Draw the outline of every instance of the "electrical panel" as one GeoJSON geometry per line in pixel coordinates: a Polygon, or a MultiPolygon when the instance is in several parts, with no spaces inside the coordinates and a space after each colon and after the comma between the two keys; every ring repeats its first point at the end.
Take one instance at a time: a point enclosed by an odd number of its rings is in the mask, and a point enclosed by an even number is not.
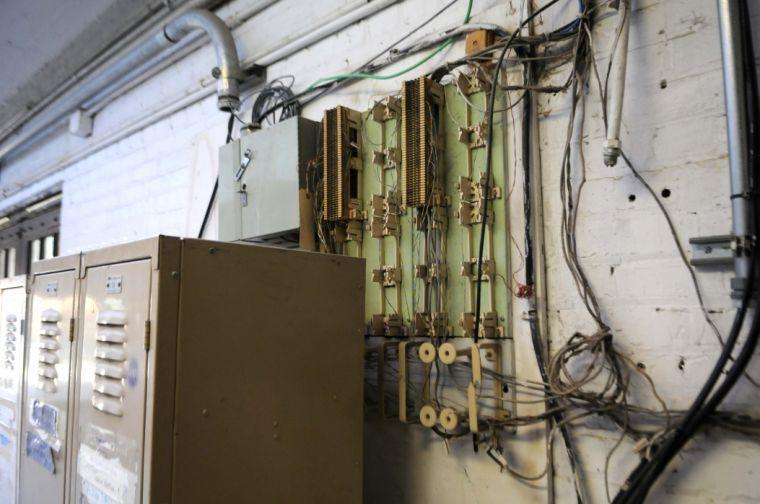
{"type": "Polygon", "coordinates": [[[306,186],[306,166],[316,161],[320,123],[303,118],[294,117],[257,131],[242,135],[240,139],[226,145],[220,149],[218,206],[219,212],[219,239],[226,241],[247,240],[251,241],[297,245],[301,220],[299,206],[309,204],[298,198],[306,186]]]}
{"type": "Polygon", "coordinates": [[[19,496],[20,504],[58,503],[63,502],[67,484],[70,443],[70,402],[71,376],[76,367],[76,353],[74,349],[74,321],[77,301],[80,255],[75,255],[34,263],[29,281],[28,327],[22,419],[19,496]]]}
{"type": "Polygon", "coordinates": [[[3,358],[0,367],[0,504],[15,504],[17,497],[17,485],[20,442],[21,399],[25,345],[26,286],[24,276],[0,280],[0,321],[3,325],[2,334],[3,358]]]}
{"type": "MultiPolygon", "coordinates": [[[[40,437],[45,457],[26,453],[27,485],[22,490],[22,503],[134,503],[285,502],[360,502],[362,494],[362,364],[363,260],[250,245],[161,237],[82,254],[75,339],[77,356],[69,408],[47,396],[32,396],[55,410],[60,425],[68,414],[71,434],[67,469],[55,458],[50,472],[49,459],[57,453],[50,436],[40,437]],[[37,491],[29,484],[40,475],[67,477],[65,494],[37,491]]],[[[76,276],[59,273],[35,278],[31,314],[41,320],[31,328],[38,333],[68,318],[71,311],[55,301],[44,286],[57,283],[57,301],[64,297],[73,305],[70,293],[76,276]]],[[[53,417],[46,413],[39,424],[49,423],[53,417]]]]}
{"type": "MultiPolygon", "coordinates": [[[[515,367],[509,320],[513,280],[509,260],[510,237],[506,201],[507,181],[505,113],[495,114],[490,177],[486,184],[486,114],[490,84],[475,71],[445,86],[426,77],[403,82],[400,94],[382,98],[350,125],[359,130],[347,150],[345,132],[330,133],[344,106],[324,113],[321,167],[316,169],[321,189],[314,197],[322,199],[322,210],[316,209],[313,214],[320,251],[366,258],[365,335],[368,344],[367,369],[374,405],[383,417],[397,417],[403,421],[470,429],[474,433],[506,418],[514,411],[513,392],[493,377],[495,372],[509,374],[515,367]],[[335,174],[334,166],[341,166],[340,157],[329,153],[346,153],[360,156],[362,175],[356,186],[349,220],[332,218],[340,213],[333,201],[345,201],[345,178],[335,174]],[[443,369],[470,369],[459,383],[470,383],[463,391],[443,369]],[[440,386],[453,401],[445,406],[430,383],[440,376],[440,386]],[[484,247],[478,275],[481,236],[484,247]]],[[[499,97],[496,107],[505,108],[504,97],[499,97]]]]}

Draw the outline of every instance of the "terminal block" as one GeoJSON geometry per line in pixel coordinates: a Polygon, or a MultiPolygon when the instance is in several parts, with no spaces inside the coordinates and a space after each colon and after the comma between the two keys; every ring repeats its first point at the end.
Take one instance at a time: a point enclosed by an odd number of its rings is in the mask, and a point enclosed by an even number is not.
{"type": "Polygon", "coordinates": [[[424,207],[433,193],[438,192],[443,176],[439,152],[443,146],[443,115],[444,96],[443,89],[439,84],[424,77],[414,80],[404,82],[402,86],[402,143],[403,147],[401,180],[402,204],[406,207],[424,207]]]}
{"type": "MultiPolygon", "coordinates": [[[[460,193],[460,204],[458,212],[459,221],[461,225],[466,226],[482,223],[483,219],[483,212],[482,208],[484,197],[485,180],[482,176],[480,183],[477,184],[467,177],[460,177],[457,185],[460,193]]],[[[493,187],[493,184],[489,184],[488,197],[491,201],[501,197],[501,190],[497,187],[493,187]]],[[[494,213],[493,205],[489,203],[486,216],[487,223],[492,225],[494,213]]]]}
{"type": "Polygon", "coordinates": [[[360,136],[361,120],[360,113],[342,106],[339,106],[325,112],[322,122],[323,203],[324,219],[329,222],[352,220],[361,220],[361,200],[360,173],[362,165],[360,136]]]}
{"type": "Polygon", "coordinates": [[[401,277],[402,273],[400,269],[395,266],[384,265],[379,268],[372,270],[372,280],[375,282],[380,283],[385,287],[397,286],[401,281],[401,277]]]}
{"type": "Polygon", "coordinates": [[[370,228],[372,238],[380,238],[385,236],[396,235],[399,229],[399,218],[400,214],[396,196],[392,193],[385,197],[375,194],[372,198],[371,218],[370,228]]]}

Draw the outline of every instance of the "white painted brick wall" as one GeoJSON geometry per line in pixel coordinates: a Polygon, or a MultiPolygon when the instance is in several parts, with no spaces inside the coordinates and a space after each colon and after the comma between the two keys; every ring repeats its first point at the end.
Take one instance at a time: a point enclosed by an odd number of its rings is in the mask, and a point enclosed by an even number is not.
{"type": "MultiPolygon", "coordinates": [[[[721,64],[714,0],[634,0],[623,138],[625,149],[655,190],[670,189],[672,194],[665,202],[685,245],[690,237],[729,232],[730,220],[721,64]]],[[[581,261],[597,291],[604,316],[614,332],[616,345],[647,368],[671,408],[686,408],[720,350],[699,311],[688,274],[679,260],[665,222],[651,198],[623,166],[608,169],[601,161],[602,126],[595,89],[588,98],[585,137],[588,180],[581,205],[578,236],[581,261]]],[[[217,168],[217,150],[225,136],[227,118],[217,112],[212,96],[74,164],[0,202],[0,210],[19,203],[49,185],[63,182],[62,251],[71,252],[160,234],[196,235],[217,168]]],[[[452,454],[417,428],[373,421],[368,425],[367,502],[544,502],[546,482],[527,485],[499,472],[483,453],[475,455],[466,443],[452,444],[452,454]]],[[[671,467],[672,474],[657,487],[652,502],[751,502],[760,500],[760,480],[752,472],[760,463],[760,449],[755,441],[714,428],[689,446],[671,467]]],[[[567,119],[568,95],[543,96],[539,101],[544,200],[550,339],[555,348],[575,331],[592,331],[593,325],[581,305],[562,258],[559,241],[559,164],[567,119]]],[[[269,77],[294,73],[301,88],[321,76],[350,70],[439,8],[443,0],[408,0],[270,67],[269,77]]],[[[150,108],[204,79],[213,61],[208,47],[112,103],[96,117],[95,139],[150,108]]],[[[261,53],[289,34],[326,21],[336,7],[348,8],[361,2],[283,0],[237,29],[235,36],[242,58],[261,53]]],[[[618,437],[611,430],[578,428],[574,430],[593,502],[605,502],[603,474],[606,453],[618,437]]],[[[88,141],[60,134],[3,168],[6,181],[34,168],[72,155],[88,141]]],[[[339,103],[364,110],[372,97],[398,90],[398,80],[362,82],[306,108],[305,115],[316,120],[324,109],[339,103]]],[[[507,440],[506,449],[513,464],[528,473],[540,472],[543,462],[543,428],[534,428],[507,440]]],[[[724,335],[734,310],[728,296],[728,272],[699,272],[707,304],[724,335]]],[[[519,300],[514,303],[513,321],[519,374],[537,377],[528,331],[521,316],[527,305],[519,300]]],[[[514,27],[521,1],[475,0],[474,19],[514,27]]],[[[638,460],[626,440],[610,463],[610,482],[614,491],[638,460]]],[[[731,409],[760,414],[759,393],[742,382],[728,402],[731,409]]],[[[558,502],[574,502],[562,445],[556,446],[558,502]]],[[[615,19],[611,17],[597,26],[596,51],[603,69],[615,19]]],[[[541,30],[573,17],[574,1],[569,1],[555,12],[543,16],[541,30]]],[[[461,21],[464,0],[442,15],[425,34],[461,21]]],[[[522,198],[516,189],[512,202],[515,230],[522,230],[522,198]]],[[[461,43],[422,67],[421,71],[462,53],[461,43]]],[[[637,382],[635,399],[653,404],[643,385],[637,382]]],[[[759,361],[752,364],[752,374],[760,376],[759,361]]],[[[760,11],[755,2],[755,24],[760,11]]],[[[565,68],[554,78],[563,79],[565,68]]]]}

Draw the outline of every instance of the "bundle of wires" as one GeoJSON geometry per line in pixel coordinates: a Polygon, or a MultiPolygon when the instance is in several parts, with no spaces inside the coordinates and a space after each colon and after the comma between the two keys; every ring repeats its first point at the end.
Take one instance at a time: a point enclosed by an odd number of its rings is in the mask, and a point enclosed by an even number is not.
{"type": "MultiPolygon", "coordinates": [[[[551,421],[550,438],[558,432],[562,434],[574,475],[577,501],[583,501],[579,461],[567,426],[591,415],[609,418],[622,433],[606,462],[626,435],[647,446],[645,459],[618,496],[617,502],[640,502],[667,462],[706,420],[716,422],[715,409],[745,367],[757,342],[760,323],[754,320],[748,338],[721,385],[715,389],[718,378],[728,362],[747,313],[750,287],[725,345],[716,369],[692,408],[686,412],[669,412],[645,371],[616,349],[611,332],[604,323],[599,304],[578,259],[575,232],[578,202],[573,200],[573,192],[583,187],[572,187],[570,143],[575,130],[576,107],[582,107],[591,67],[599,80],[594,64],[591,18],[595,9],[608,2],[579,1],[580,11],[576,19],[550,32],[535,35],[521,33],[525,27],[560,0],[550,0],[522,21],[515,31],[482,50],[446,64],[431,73],[436,81],[461,66],[494,63],[492,75],[485,77],[491,85],[486,112],[487,144],[483,194],[490,194],[494,116],[523,102],[523,167],[526,177],[526,284],[533,285],[533,268],[530,221],[530,107],[531,93],[554,93],[570,90],[572,102],[560,179],[562,204],[562,250],[580,296],[598,328],[591,334],[576,333],[551,356],[545,348],[535,320],[531,320],[531,335],[541,377],[541,382],[530,382],[484,370],[490,376],[530,394],[543,394],[536,402],[545,402],[547,407],[542,414],[517,416],[498,422],[502,426],[519,426],[551,421]],[[644,377],[661,409],[655,410],[627,403],[632,376],[644,377]],[[506,61],[515,61],[524,65],[524,82],[520,85],[502,85],[501,72],[506,61]],[[542,72],[567,63],[572,65],[566,81],[558,85],[538,85],[542,72]],[[506,108],[496,110],[496,96],[499,91],[522,91],[520,98],[506,108]],[[679,427],[670,428],[674,420],[679,427]],[[515,57],[507,57],[511,49],[515,57]]],[[[423,23],[359,67],[354,73],[323,79],[294,95],[292,78],[285,77],[272,81],[257,99],[252,112],[252,122],[274,121],[298,114],[302,106],[359,78],[386,78],[362,74],[381,67],[372,63],[457,2],[452,0],[423,23]],[[278,118],[274,113],[282,108],[278,118]]],[[[749,87],[755,94],[747,99],[753,106],[753,171],[758,172],[758,120],[756,83],[749,87]]],[[[452,43],[447,39],[423,60],[388,77],[395,77],[420,66],[452,43]]],[[[486,225],[480,228],[477,279],[482,275],[486,225]]],[[[718,421],[731,423],[738,428],[754,428],[754,424],[723,414],[718,421]]],[[[479,338],[481,303],[479,287],[477,291],[474,340],[479,338]]],[[[489,202],[485,197],[481,208],[485,223],[489,202]]],[[[536,479],[542,475],[522,475],[506,467],[514,474],[526,479],[536,479]]],[[[623,156],[637,178],[646,185],[627,157],[623,156]]],[[[753,195],[755,214],[760,216],[760,207],[753,195]]],[[[469,0],[465,24],[469,21],[472,4],[469,0]]],[[[458,436],[462,433],[438,433],[446,437],[458,436]]],[[[662,204],[661,209],[673,227],[662,204]]]]}
{"type": "Polygon", "coordinates": [[[275,79],[269,82],[259,93],[252,107],[251,121],[254,126],[259,126],[265,120],[269,124],[299,115],[301,108],[300,102],[296,99],[292,89],[295,79],[293,75],[287,75],[275,79]],[[281,109],[279,118],[275,117],[278,109],[281,109]]]}
{"type": "MultiPolygon", "coordinates": [[[[443,42],[430,53],[419,61],[392,74],[384,75],[378,75],[370,72],[376,72],[396,60],[390,59],[376,63],[379,58],[388,53],[419,31],[454,5],[459,0],[451,0],[413,29],[383,49],[357,68],[354,72],[321,78],[310,85],[304,90],[292,96],[287,100],[276,103],[259,113],[261,117],[268,116],[280,108],[288,106],[295,102],[299,102],[302,108],[325,95],[348,85],[357,80],[366,79],[385,80],[395,78],[405,74],[419,67],[453,44],[455,37],[453,36],[443,42]]],[[[468,0],[467,9],[464,20],[465,24],[469,22],[471,15],[474,0],[468,0]]],[[[417,45],[416,50],[427,49],[426,44],[417,45]]]]}
{"type": "MultiPolygon", "coordinates": [[[[760,335],[760,318],[754,312],[745,340],[732,364],[726,369],[746,322],[750,304],[756,290],[756,276],[760,269],[760,255],[752,254],[747,284],[728,337],[713,370],[686,414],[666,439],[661,443],[650,457],[644,459],[629,477],[614,500],[616,504],[640,503],[645,500],[652,486],[672,459],[714,412],[743,374],[757,346],[760,335]],[[718,385],[719,377],[725,373],[723,381],[718,385]]],[[[746,0],[738,0],[739,22],[742,42],[743,76],[745,83],[748,126],[748,159],[750,191],[747,195],[736,196],[750,198],[754,237],[760,236],[760,200],[758,196],[760,176],[760,95],[758,88],[750,20],[746,0]]],[[[630,160],[624,155],[624,159],[630,167],[630,160]]]]}
{"type": "MultiPolygon", "coordinates": [[[[531,324],[534,345],[547,398],[548,410],[546,414],[531,418],[514,418],[516,424],[552,418],[565,435],[564,425],[593,413],[607,415],[620,429],[640,443],[642,436],[646,438],[647,454],[652,454],[660,443],[675,431],[671,430],[671,414],[657,393],[652,381],[641,368],[614,348],[612,334],[604,323],[599,305],[578,259],[575,232],[578,205],[573,200],[573,191],[582,189],[583,183],[577,189],[572,186],[570,144],[574,131],[577,105],[584,101],[584,92],[593,62],[593,46],[591,42],[590,1],[582,9],[582,15],[569,25],[539,37],[513,35],[476,54],[448,64],[442,69],[443,73],[475,59],[492,60],[495,51],[499,51],[498,63],[495,67],[487,112],[489,146],[493,136],[493,120],[496,89],[550,92],[571,89],[572,104],[561,176],[561,194],[563,203],[562,228],[562,244],[564,256],[585,306],[597,325],[597,331],[592,335],[575,334],[551,359],[548,365],[542,359],[544,351],[533,320],[531,324]],[[532,50],[535,45],[570,39],[569,51],[574,68],[563,86],[537,86],[529,71],[524,72],[527,77],[523,86],[500,86],[498,77],[509,48],[515,49],[518,55],[516,60],[525,62],[537,60],[532,50]],[[663,409],[660,413],[628,404],[627,393],[632,373],[637,373],[647,380],[654,396],[663,409]],[[631,415],[647,414],[650,420],[665,426],[651,430],[635,426],[631,415]],[[591,362],[579,378],[575,378],[570,362],[591,356],[591,362]],[[601,376],[606,371],[606,382],[600,391],[592,383],[601,376]],[[562,413],[577,408],[586,411],[563,420],[562,413]]],[[[531,284],[529,277],[532,245],[528,242],[526,257],[526,283],[531,284]]],[[[485,193],[489,190],[491,160],[489,155],[486,162],[485,193]]],[[[527,130],[524,130],[523,161],[529,158],[527,130]]],[[[655,197],[674,234],[677,245],[681,248],[674,231],[671,220],[661,203],[655,197]]],[[[688,413],[672,415],[679,420],[679,425],[688,425],[688,413]]],[[[526,225],[529,221],[529,187],[526,187],[526,225]]],[[[735,338],[729,337],[724,352],[728,357],[735,338]]],[[[571,441],[565,438],[572,466],[574,457],[571,441]]],[[[548,2],[531,16],[528,21],[556,2],[548,2]]],[[[631,166],[634,175],[654,194],[646,183],[631,166]]],[[[479,259],[481,263],[484,229],[482,229],[479,259]]],[[[576,483],[577,497],[581,500],[580,486],[576,483]]],[[[530,97],[526,92],[522,97],[527,105],[530,97]]],[[[527,182],[529,162],[524,164],[527,182]]],[[[701,294],[695,280],[695,286],[701,304],[701,294]]],[[[479,324],[479,306],[475,322],[479,324]]],[[[703,421],[711,412],[704,412],[703,421]]],[[[582,143],[579,154],[583,160],[582,143]]],[[[524,118],[526,126],[529,119],[527,114],[524,118]]],[[[478,338],[477,328],[472,337],[478,338]]],[[[483,211],[487,211],[487,199],[483,211]]]]}

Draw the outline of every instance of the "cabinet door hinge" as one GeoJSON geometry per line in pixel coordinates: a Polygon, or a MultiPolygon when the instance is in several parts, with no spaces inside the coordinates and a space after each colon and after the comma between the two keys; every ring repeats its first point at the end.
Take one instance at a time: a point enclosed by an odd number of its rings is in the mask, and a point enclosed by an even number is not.
{"type": "Polygon", "coordinates": [[[72,317],[69,322],[69,341],[72,342],[74,341],[75,333],[75,319],[76,318],[72,317]]]}
{"type": "Polygon", "coordinates": [[[147,352],[150,348],[150,340],[151,324],[150,320],[146,320],[144,326],[144,347],[147,352]]]}

